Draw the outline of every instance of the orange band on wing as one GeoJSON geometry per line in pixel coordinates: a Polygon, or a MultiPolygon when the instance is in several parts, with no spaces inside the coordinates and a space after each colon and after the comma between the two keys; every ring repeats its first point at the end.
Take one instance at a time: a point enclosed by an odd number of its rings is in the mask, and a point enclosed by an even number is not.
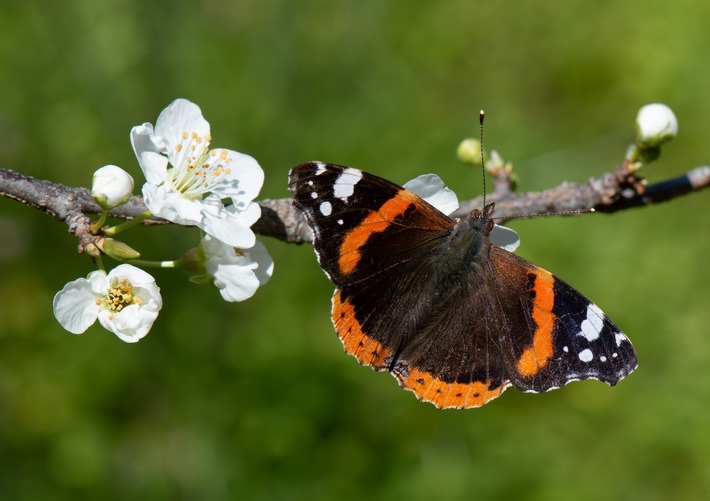
{"type": "Polygon", "coordinates": [[[466,408],[479,407],[491,400],[501,395],[508,385],[504,384],[492,389],[492,381],[482,382],[477,381],[469,383],[447,383],[426,372],[415,369],[409,369],[407,376],[398,373],[394,374],[402,387],[415,393],[420,400],[431,402],[439,408],[466,408]]]}
{"type": "Polygon", "coordinates": [[[552,313],[554,302],[554,277],[546,270],[538,269],[535,273],[533,288],[535,299],[532,311],[532,318],[536,325],[532,345],[524,351],[518,362],[518,372],[525,377],[533,376],[546,366],[553,354],[553,340],[552,336],[557,316],[552,313]]]}
{"type": "Polygon", "coordinates": [[[353,272],[361,259],[360,249],[374,233],[385,231],[397,216],[403,216],[405,211],[417,201],[418,197],[407,190],[401,189],[396,195],[382,205],[379,210],[371,212],[358,226],[346,234],[339,250],[339,267],[342,274],[347,275],[353,272]]]}
{"type": "Polygon", "coordinates": [[[343,344],[346,353],[354,356],[363,365],[370,365],[376,370],[384,370],[388,365],[384,360],[391,356],[391,352],[381,344],[363,332],[361,325],[355,316],[355,308],[347,299],[343,300],[341,290],[336,289],[333,299],[332,312],[332,319],[336,330],[343,344]]]}

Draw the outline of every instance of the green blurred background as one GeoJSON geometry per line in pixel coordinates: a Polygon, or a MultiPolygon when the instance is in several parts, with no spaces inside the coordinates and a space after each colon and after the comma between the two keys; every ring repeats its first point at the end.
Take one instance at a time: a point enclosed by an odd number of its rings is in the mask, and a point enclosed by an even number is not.
{"type": "MultiPolygon", "coordinates": [[[[613,389],[592,380],[539,396],[511,390],[481,410],[440,411],[401,390],[390,375],[373,373],[345,355],[329,321],[331,286],[318,267],[312,248],[265,240],[277,264],[273,280],[246,303],[227,305],[213,288],[189,284],[183,272],[156,271],[166,305],[147,339],[129,346],[96,325],[80,337],[63,332],[52,316],[51,297],[66,283],[93,270],[64,225],[6,198],[0,200],[0,493],[2,499],[482,499],[568,500],[629,499],[708,499],[710,495],[710,308],[707,217],[710,192],[618,214],[513,221],[523,243],[518,253],[564,277],[599,304],[627,333],[637,347],[640,369],[613,389]]],[[[630,2],[338,1],[51,1],[3,0],[0,13],[0,166],[65,184],[87,186],[96,167],[114,162],[142,179],[128,139],[131,126],[150,121],[172,100],[181,96],[198,103],[212,126],[213,144],[252,154],[266,171],[262,198],[287,197],[287,169],[300,162],[315,159],[361,167],[401,183],[422,173],[437,171],[463,200],[481,192],[480,172],[457,163],[454,153],[460,139],[477,134],[478,109],[487,111],[486,142],[515,164],[522,190],[537,190],[598,175],[619,163],[634,133],[634,117],[641,104],[664,101],[678,113],[681,134],[644,173],[651,181],[669,178],[708,161],[710,4],[695,0],[630,2]]],[[[177,227],[134,231],[126,238],[149,258],[169,259],[195,244],[197,232],[177,227]]]]}

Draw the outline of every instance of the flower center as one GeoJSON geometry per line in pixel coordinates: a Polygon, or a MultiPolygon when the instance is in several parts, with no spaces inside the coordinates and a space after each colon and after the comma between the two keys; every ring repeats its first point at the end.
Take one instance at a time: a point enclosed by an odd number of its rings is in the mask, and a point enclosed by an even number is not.
{"type": "Polygon", "coordinates": [[[112,314],[121,312],[124,308],[133,304],[140,305],[142,304],[142,300],[133,293],[134,287],[127,279],[122,279],[121,281],[113,284],[112,288],[108,290],[107,295],[102,298],[96,298],[96,304],[110,310],[112,314]]]}
{"type": "Polygon", "coordinates": [[[182,132],[180,142],[174,147],[177,154],[173,167],[169,173],[168,178],[174,189],[190,199],[200,199],[206,194],[212,191],[215,185],[219,184],[224,176],[230,174],[229,164],[233,160],[228,155],[228,150],[208,150],[211,139],[209,135],[203,137],[194,132],[182,132]]]}

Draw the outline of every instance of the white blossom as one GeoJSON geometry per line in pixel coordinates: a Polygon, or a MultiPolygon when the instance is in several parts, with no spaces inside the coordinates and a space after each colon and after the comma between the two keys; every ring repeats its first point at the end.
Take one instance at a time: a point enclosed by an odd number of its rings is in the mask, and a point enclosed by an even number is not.
{"type": "Polygon", "coordinates": [[[56,294],[53,303],[54,315],[65,330],[75,334],[82,334],[98,319],[102,326],[115,334],[122,340],[129,343],[137,342],[149,332],[162,306],[160,291],[153,277],[144,271],[129,264],[121,264],[107,274],[101,270],[90,273],[87,278],[81,278],[68,283],[63,289],[56,294]]]}
{"type": "Polygon", "coordinates": [[[265,246],[258,240],[252,248],[242,249],[233,247],[213,237],[206,235],[201,242],[198,254],[198,266],[203,269],[204,273],[193,276],[191,280],[198,283],[212,282],[219,290],[223,298],[227,301],[234,302],[243,301],[253,296],[260,285],[264,285],[272,276],[274,264],[265,246]]]}
{"type": "Polygon", "coordinates": [[[147,181],[142,188],[146,205],[153,214],[178,224],[198,226],[206,233],[232,246],[246,248],[254,246],[256,237],[250,227],[260,216],[260,206],[253,201],[262,187],[264,174],[256,160],[247,155],[228,149],[209,149],[211,139],[209,123],[204,119],[198,106],[184,99],[177,99],[159,115],[155,128],[149,123],[134,127],[131,134],[131,140],[134,150],[147,181]],[[225,199],[231,202],[225,205],[225,199]]]}

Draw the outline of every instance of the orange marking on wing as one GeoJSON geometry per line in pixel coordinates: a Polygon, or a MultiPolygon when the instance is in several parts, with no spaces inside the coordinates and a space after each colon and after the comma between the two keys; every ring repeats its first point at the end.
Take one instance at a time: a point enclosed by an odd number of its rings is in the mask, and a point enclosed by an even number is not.
{"type": "Polygon", "coordinates": [[[377,370],[383,370],[388,366],[385,359],[391,356],[391,351],[375,340],[364,333],[360,324],[356,318],[354,306],[347,299],[343,301],[341,290],[337,289],[333,297],[332,319],[338,335],[342,342],[346,353],[354,356],[363,365],[368,365],[377,370]]]}
{"type": "Polygon", "coordinates": [[[431,402],[438,408],[465,408],[480,407],[503,393],[508,385],[504,384],[496,388],[491,388],[492,382],[451,383],[447,383],[435,377],[431,374],[417,369],[410,368],[406,377],[398,373],[394,374],[403,388],[414,392],[420,400],[431,402]]]}
{"type": "Polygon", "coordinates": [[[354,271],[361,258],[360,249],[374,233],[385,231],[395,218],[404,214],[410,206],[418,202],[419,198],[407,190],[401,189],[396,195],[385,203],[379,210],[371,212],[358,226],[346,234],[339,250],[339,266],[341,274],[348,275],[354,271]]]}
{"type": "Polygon", "coordinates": [[[552,336],[556,317],[552,312],[554,301],[554,277],[546,270],[538,269],[535,273],[535,281],[533,287],[535,295],[535,304],[532,311],[532,317],[536,325],[532,346],[524,351],[518,362],[518,372],[525,377],[533,376],[546,366],[553,354],[553,341],[552,336]]]}

